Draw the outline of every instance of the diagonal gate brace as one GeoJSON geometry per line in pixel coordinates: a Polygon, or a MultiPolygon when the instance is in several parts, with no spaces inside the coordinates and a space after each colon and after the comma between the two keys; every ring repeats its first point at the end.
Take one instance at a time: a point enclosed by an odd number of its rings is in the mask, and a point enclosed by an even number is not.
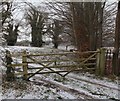
{"type": "MultiPolygon", "coordinates": [[[[57,73],[59,75],[63,77],[63,75],[57,72],[43,64],[38,61],[37,61],[29,56],[28,58],[35,62],[35,63],[39,64],[48,69],[52,71],[57,73]]],[[[29,79],[33,76],[38,73],[45,68],[42,68],[36,72],[29,77],[27,78],[29,79]]]]}

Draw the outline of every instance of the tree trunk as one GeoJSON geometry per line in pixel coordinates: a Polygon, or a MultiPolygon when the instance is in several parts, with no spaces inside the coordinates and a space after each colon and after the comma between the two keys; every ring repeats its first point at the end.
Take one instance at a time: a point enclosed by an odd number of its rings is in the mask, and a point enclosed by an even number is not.
{"type": "Polygon", "coordinates": [[[42,42],[43,44],[42,37],[42,33],[39,33],[39,32],[43,32],[41,31],[38,32],[38,37],[37,36],[38,40],[38,47],[42,47],[42,42]]]}
{"type": "Polygon", "coordinates": [[[118,3],[118,10],[116,18],[116,22],[115,35],[115,42],[114,47],[113,60],[113,70],[114,74],[118,75],[120,73],[119,69],[120,71],[119,67],[120,69],[118,56],[119,54],[120,40],[120,0],[118,3]]]}
{"type": "Polygon", "coordinates": [[[88,51],[89,49],[89,43],[88,45],[89,41],[89,40],[86,34],[87,33],[86,30],[83,20],[82,13],[80,13],[80,9],[79,8],[80,4],[79,4],[72,2],[70,6],[71,6],[72,15],[73,19],[72,17],[73,22],[73,26],[74,32],[76,43],[77,49],[80,51],[88,51]]]}

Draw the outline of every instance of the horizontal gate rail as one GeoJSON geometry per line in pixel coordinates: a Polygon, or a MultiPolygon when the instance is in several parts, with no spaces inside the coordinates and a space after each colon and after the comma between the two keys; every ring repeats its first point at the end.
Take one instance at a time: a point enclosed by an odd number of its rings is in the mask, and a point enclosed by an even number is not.
{"type": "Polygon", "coordinates": [[[29,54],[26,56],[50,56],[54,55],[52,56],[57,55],[61,55],[74,54],[82,54],[80,55],[85,54],[98,53],[100,51],[88,51],[84,52],[69,52],[59,53],[55,53],[45,54],[47,53],[41,54],[43,53],[39,54],[29,54]]]}
{"type": "MultiPolygon", "coordinates": [[[[81,68],[82,69],[78,69],[68,70],[61,71],[63,70],[55,71],[53,71],[41,72],[35,74],[41,74],[54,73],[67,72],[79,71],[83,70],[81,71],[85,70],[81,68]]],[[[86,70],[84,71],[95,70],[95,68],[94,68],[89,68],[86,70]]],[[[30,75],[35,73],[28,73],[30,75]]]]}
{"type": "MultiPolygon", "coordinates": [[[[87,58],[82,58],[84,59],[75,59],[63,60],[52,60],[40,61],[42,63],[55,62],[70,62],[68,61],[75,62],[80,62],[85,60],[87,58]]],[[[30,64],[31,62],[32,64],[36,62],[30,61],[26,62],[30,64]]],[[[96,60],[96,58],[91,58],[88,60],[96,60]]]]}
{"type": "MultiPolygon", "coordinates": [[[[105,61],[104,63],[105,57],[105,49],[102,49],[102,48],[95,51],[77,52],[73,52],[55,53],[48,53],[34,54],[30,54],[25,51],[22,54],[22,63],[14,64],[8,64],[8,66],[10,66],[14,68],[17,67],[24,70],[22,71],[24,72],[15,72],[15,75],[23,75],[25,79],[29,79],[35,75],[37,74],[54,73],[55,73],[59,75],[64,77],[65,76],[71,72],[76,71],[86,71],[95,70],[97,74],[103,75],[105,67],[105,61]],[[38,66],[33,67],[32,64],[37,64],[38,66]],[[34,73],[29,73],[34,70],[35,70],[34,73]],[[62,75],[64,74],[60,74],[64,72],[66,74],[62,75]],[[56,70],[56,69],[60,69],[61,70],[56,70]],[[96,65],[96,69],[95,67],[96,65]],[[45,71],[46,70],[48,71],[45,71]]],[[[16,55],[11,55],[14,56],[16,55]]]]}
{"type": "MultiPolygon", "coordinates": [[[[35,60],[36,59],[34,59],[30,57],[28,58],[30,59],[37,63],[50,70],[54,72],[54,70],[46,66],[40,62],[35,60]]],[[[35,75],[36,74],[33,75],[27,78],[29,79],[31,77],[35,75]]],[[[58,73],[57,74],[61,76],[63,75],[59,73],[58,73]]],[[[39,72],[38,70],[36,73],[39,72]]]]}
{"type": "MultiPolygon", "coordinates": [[[[60,65],[50,66],[47,68],[58,68],[71,67],[71,68],[73,67],[77,67],[81,68],[79,67],[83,68],[80,66],[87,66],[96,65],[96,63],[85,63],[87,64],[75,65],[62,65],[58,66],[60,65]]],[[[34,68],[28,67],[28,69],[36,69],[45,68],[43,67],[32,67],[34,68]]]]}
{"type": "Polygon", "coordinates": [[[7,66],[11,66],[14,67],[14,68],[20,66],[18,67],[25,65],[27,63],[21,63],[17,64],[11,64],[7,66]]]}

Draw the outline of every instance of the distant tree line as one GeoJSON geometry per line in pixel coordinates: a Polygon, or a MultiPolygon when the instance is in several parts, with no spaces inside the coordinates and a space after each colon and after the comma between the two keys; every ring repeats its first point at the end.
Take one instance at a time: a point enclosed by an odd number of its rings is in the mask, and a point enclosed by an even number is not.
{"type": "MultiPolygon", "coordinates": [[[[33,4],[26,2],[23,3],[26,4],[24,15],[25,17],[24,19],[27,26],[30,25],[30,27],[32,39],[31,45],[37,47],[42,47],[44,42],[42,36],[45,35],[49,35],[50,38],[52,38],[52,43],[54,44],[54,48],[58,48],[59,45],[64,38],[70,40],[69,42],[70,42],[75,46],[76,46],[77,50],[81,52],[82,51],[95,50],[104,46],[104,43],[103,43],[106,39],[110,38],[110,40],[115,40],[115,46],[114,44],[115,49],[114,58],[114,64],[116,68],[115,71],[117,71],[119,62],[118,61],[119,48],[120,44],[119,33],[120,26],[119,21],[119,2],[118,5],[118,10],[116,9],[117,5],[116,4],[118,3],[112,3],[110,4],[106,2],[49,2],[45,2],[44,4],[46,7],[46,9],[42,9],[42,7],[33,5],[33,4]],[[117,19],[116,22],[115,24],[115,18],[117,19]],[[116,17],[116,12],[117,14],[117,18],[116,17]],[[62,36],[63,38],[60,37],[62,36]]],[[[1,2],[0,6],[2,6],[2,10],[1,15],[2,13],[2,29],[4,33],[4,38],[5,38],[8,45],[15,45],[19,31],[20,23],[14,23],[13,14],[12,12],[16,9],[18,8],[12,4],[15,2],[11,2],[7,1],[9,2],[1,2]]]]}
{"type": "MultiPolygon", "coordinates": [[[[25,2],[26,6],[27,4],[26,10],[24,15],[26,20],[27,24],[31,26],[31,32],[32,40],[31,44],[32,46],[41,47],[43,43],[42,35],[48,35],[52,38],[53,42],[55,48],[57,48],[60,42],[60,35],[64,33],[63,37],[67,35],[69,35],[68,39],[76,46],[78,50],[82,51],[91,50],[95,50],[103,46],[103,42],[107,36],[114,37],[114,29],[115,23],[114,23],[116,11],[116,6],[112,7],[112,9],[109,8],[113,5],[117,5],[115,3],[109,4],[105,2],[76,2],[71,2],[67,3],[65,2],[59,3],[61,2],[55,2],[51,3],[47,2],[45,3],[46,5],[49,9],[43,9],[38,6],[38,7],[28,2],[25,2]]],[[[20,24],[14,24],[13,21],[13,16],[12,12],[16,9],[18,8],[14,7],[13,2],[2,2],[2,21],[3,29],[6,33],[4,35],[8,45],[15,45],[19,31],[20,24]]]]}

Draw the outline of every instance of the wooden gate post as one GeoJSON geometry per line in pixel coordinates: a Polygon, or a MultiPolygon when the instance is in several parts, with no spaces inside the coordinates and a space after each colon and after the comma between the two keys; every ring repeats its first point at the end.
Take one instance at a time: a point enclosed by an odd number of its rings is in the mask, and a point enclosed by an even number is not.
{"type": "Polygon", "coordinates": [[[98,52],[96,56],[96,71],[95,71],[97,76],[98,75],[100,74],[100,49],[97,49],[97,53],[98,52]]]}
{"type": "Polygon", "coordinates": [[[23,51],[22,56],[23,69],[23,77],[26,81],[27,79],[27,74],[28,76],[27,67],[28,67],[27,60],[27,52],[25,51],[23,51]]]}
{"type": "Polygon", "coordinates": [[[6,50],[6,57],[5,55],[6,61],[6,68],[7,66],[6,75],[7,77],[5,78],[9,81],[13,81],[15,78],[14,74],[14,70],[12,66],[11,66],[13,61],[11,55],[10,51],[8,50],[6,50]]]}
{"type": "Polygon", "coordinates": [[[105,48],[101,48],[100,51],[100,76],[103,76],[105,73],[105,48]]]}

